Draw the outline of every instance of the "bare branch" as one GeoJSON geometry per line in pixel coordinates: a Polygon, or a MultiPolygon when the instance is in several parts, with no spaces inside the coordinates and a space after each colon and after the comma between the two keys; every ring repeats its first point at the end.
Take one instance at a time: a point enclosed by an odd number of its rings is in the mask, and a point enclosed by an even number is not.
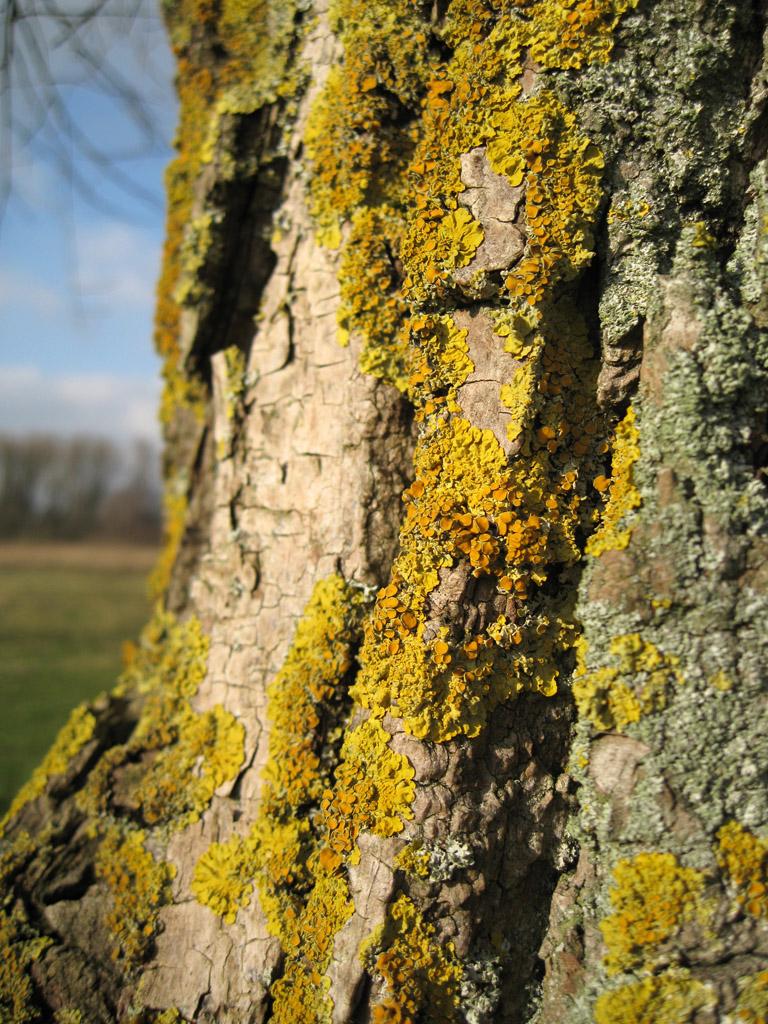
{"type": "Polygon", "coordinates": [[[166,145],[147,89],[141,89],[144,83],[152,84],[152,76],[141,75],[138,85],[121,67],[126,55],[126,40],[134,48],[131,57],[147,60],[147,40],[161,25],[152,0],[6,0],[0,23],[0,219],[11,195],[17,190],[19,158],[23,155],[53,168],[69,185],[75,194],[97,207],[116,212],[114,189],[156,211],[162,204],[158,196],[143,186],[129,167],[132,162],[165,151],[166,145]],[[83,112],[88,96],[109,102],[127,122],[130,139],[113,144],[98,137],[83,112]]]}

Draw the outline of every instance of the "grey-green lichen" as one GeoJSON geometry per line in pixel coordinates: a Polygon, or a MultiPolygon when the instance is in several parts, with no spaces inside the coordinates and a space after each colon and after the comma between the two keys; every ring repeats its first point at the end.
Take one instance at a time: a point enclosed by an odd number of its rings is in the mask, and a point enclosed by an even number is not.
{"type": "MultiPolygon", "coordinates": [[[[749,3],[658,4],[629,13],[619,27],[615,59],[562,86],[612,164],[612,199],[599,249],[604,269],[599,313],[605,346],[624,347],[642,367],[639,395],[632,398],[639,454],[632,464],[632,482],[641,498],[630,519],[626,547],[591,551],[586,560],[578,608],[588,657],[577,670],[574,691],[582,713],[569,766],[580,782],[582,844],[599,873],[579,897],[586,924],[602,922],[614,964],[618,941],[608,897],[616,877],[603,869],[627,863],[665,868],[667,879],[694,872],[722,908],[726,883],[714,857],[719,830],[733,819],[762,836],[768,826],[768,713],[764,698],[768,645],[768,588],[764,573],[768,504],[761,464],[768,404],[768,339],[763,306],[768,280],[765,244],[767,181],[764,160],[756,161],[750,75],[755,62],[733,59],[761,32],[749,3]],[[619,664],[629,637],[639,651],[658,651],[664,686],[654,688],[642,656],[627,674],[619,664]]],[[[650,960],[624,965],[630,976],[608,986],[593,962],[573,1016],[574,1022],[688,1021],[717,1004],[721,1020],[735,1010],[733,993],[740,969],[726,954],[739,924],[711,914],[695,945],[683,951],[680,967],[666,969],[675,942],[668,936],[655,949],[666,970],[649,978],[650,960]]]]}
{"type": "Polygon", "coordinates": [[[751,44],[753,11],[749,3],[714,0],[698,8],[693,3],[657,4],[628,12],[617,28],[617,44],[609,64],[592,64],[574,79],[558,79],[555,86],[602,148],[614,170],[607,228],[599,250],[604,277],[600,300],[601,335],[606,346],[616,345],[644,319],[656,289],[657,275],[667,273],[683,221],[699,221],[721,238],[725,219],[737,217],[744,184],[730,169],[747,154],[754,114],[749,104],[748,68],[733,60],[734,52],[751,44]]]}

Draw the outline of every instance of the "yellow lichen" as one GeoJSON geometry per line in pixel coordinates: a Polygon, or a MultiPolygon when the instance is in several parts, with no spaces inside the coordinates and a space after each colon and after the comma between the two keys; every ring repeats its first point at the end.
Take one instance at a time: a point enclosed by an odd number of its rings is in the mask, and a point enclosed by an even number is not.
{"type": "Polygon", "coordinates": [[[204,414],[205,384],[186,367],[180,348],[181,313],[184,303],[200,305],[210,300],[210,287],[201,271],[215,247],[214,228],[221,221],[217,211],[196,208],[200,174],[206,166],[217,162],[217,181],[237,176],[239,159],[231,150],[231,117],[250,114],[263,105],[284,99],[299,86],[294,66],[295,4],[289,0],[225,0],[220,4],[201,4],[193,0],[164,5],[177,62],[177,84],[180,102],[180,121],[176,139],[177,156],[166,172],[168,207],[165,249],[157,295],[155,345],[164,361],[165,391],[161,405],[161,420],[168,426],[178,406],[190,407],[201,420],[204,414]]]}
{"type": "MultiPolygon", "coordinates": [[[[326,727],[325,741],[340,744],[341,729],[338,723],[344,680],[352,664],[352,647],[357,638],[363,605],[361,597],[336,575],[318,582],[297,628],[289,654],[268,691],[272,725],[260,815],[246,836],[235,835],[226,843],[213,843],[198,861],[191,889],[198,901],[232,924],[240,907],[248,904],[255,881],[271,934],[278,935],[288,957],[284,975],[273,987],[273,1018],[286,1024],[331,1020],[327,996],[328,980],[323,976],[331,958],[333,938],[353,910],[346,879],[326,865],[319,853],[326,824],[310,811],[332,787],[331,765],[321,761],[320,726],[326,727]]],[[[389,830],[403,824],[395,817],[397,799],[403,800],[402,810],[407,810],[407,793],[404,799],[390,770],[392,764],[408,763],[388,749],[353,742],[341,752],[356,767],[367,756],[366,767],[378,773],[371,824],[389,830]]]]}
{"type": "Polygon", "coordinates": [[[736,898],[748,913],[758,917],[768,917],[768,839],[760,839],[734,820],[721,827],[717,834],[718,844],[715,851],[720,866],[735,889],[736,898]]]}
{"type": "Polygon", "coordinates": [[[272,1020],[277,1024],[331,1024],[331,1006],[327,994],[331,982],[318,972],[310,969],[297,959],[293,959],[288,962],[284,974],[274,985],[272,989],[274,999],[272,1020]]]}
{"type": "Polygon", "coordinates": [[[174,615],[166,610],[158,603],[149,622],[144,628],[130,660],[119,680],[119,692],[124,693],[131,687],[135,687],[139,693],[144,694],[153,692],[188,698],[196,693],[205,676],[210,640],[203,632],[199,620],[194,616],[183,622],[179,622],[174,615]]]}
{"type": "Polygon", "coordinates": [[[244,727],[219,704],[199,715],[193,710],[189,702],[205,676],[209,642],[194,616],[182,624],[158,605],[121,679],[118,694],[133,692],[147,695],[139,720],[128,742],[111,747],[103,754],[77,798],[80,805],[97,818],[110,812],[118,788],[121,808],[138,813],[143,824],[178,829],[196,820],[209,804],[217,787],[235,777],[244,757],[244,727]]]}
{"type": "Polygon", "coordinates": [[[721,692],[725,692],[731,690],[733,686],[733,681],[729,674],[723,670],[719,670],[707,680],[708,684],[721,692]]]}
{"type": "Polygon", "coordinates": [[[413,779],[415,772],[405,756],[395,753],[388,745],[390,735],[376,718],[370,717],[359,726],[346,734],[334,788],[326,791],[321,804],[322,814],[318,820],[319,827],[327,831],[326,845],[320,852],[321,863],[328,868],[336,868],[345,857],[353,864],[359,861],[356,839],[363,828],[382,836],[392,836],[404,828],[403,818],[411,818],[413,813],[410,807],[414,794],[413,779]]]}
{"type": "Polygon", "coordinates": [[[452,2],[439,29],[441,47],[429,47],[435,27],[407,2],[367,4],[364,18],[349,0],[336,0],[330,12],[345,51],[312,112],[306,142],[315,164],[312,182],[313,209],[321,232],[348,224],[340,274],[342,342],[355,332],[363,337],[361,366],[407,391],[421,428],[398,560],[389,586],[382,589],[366,638],[354,698],[373,711],[391,709],[416,736],[437,740],[478,732],[493,705],[526,688],[555,693],[558,660],[576,636],[568,601],[539,600],[538,591],[555,570],[559,577],[582,556],[578,536],[594,525],[586,498],[607,448],[593,397],[596,369],[582,316],[562,289],[591,260],[592,232],[601,196],[602,157],[553,93],[544,90],[524,97],[519,82],[525,53],[535,51],[547,68],[573,68],[608,57],[615,22],[631,3],[575,4],[566,13],[541,3],[516,3],[513,18],[504,5],[452,2]],[[511,414],[507,434],[521,449],[512,466],[497,439],[462,418],[460,390],[474,364],[450,313],[434,314],[452,306],[453,270],[467,266],[484,240],[484,229],[461,204],[461,155],[484,144],[493,169],[525,192],[524,257],[495,283],[486,274],[483,282],[497,338],[520,365],[501,395],[511,414]],[[430,595],[443,576],[464,565],[510,600],[478,630],[433,630],[426,620],[430,595]]]}
{"type": "Polygon", "coordinates": [[[634,408],[630,406],[624,418],[616,428],[613,449],[611,479],[608,491],[608,502],[602,514],[599,530],[587,541],[586,552],[595,557],[606,551],[627,548],[631,533],[630,526],[620,527],[627,514],[641,505],[641,496],[633,481],[633,466],[640,456],[639,443],[639,433],[636,426],[634,408]]]}
{"type": "Polygon", "coordinates": [[[739,984],[740,989],[734,1015],[735,1022],[744,1022],[744,1024],[768,1024],[768,971],[762,971],[756,974],[740,979],[739,984]]]}
{"type": "MultiPolygon", "coordinates": [[[[314,164],[310,195],[320,243],[341,248],[339,341],[362,340],[361,367],[397,386],[413,402],[419,434],[397,561],[364,627],[361,668],[350,694],[370,714],[346,734],[334,780],[323,792],[320,815],[301,817],[306,831],[289,830],[287,813],[303,795],[312,809],[325,763],[313,744],[321,711],[300,698],[294,731],[282,724],[275,732],[287,768],[275,757],[266,775],[264,836],[273,834],[274,864],[294,885],[260,884],[261,900],[282,923],[281,940],[292,947],[291,931],[306,905],[300,891],[321,870],[333,875],[358,858],[357,836],[364,828],[388,836],[400,830],[414,792],[410,766],[390,749],[385,713],[401,718],[406,730],[431,741],[478,733],[493,706],[525,689],[554,694],[560,665],[577,635],[571,609],[582,534],[591,532],[599,493],[592,488],[608,449],[594,397],[597,369],[583,319],[567,290],[592,256],[592,235],[601,198],[602,156],[553,93],[543,89],[524,97],[519,83],[524,59],[533,52],[544,67],[568,69],[609,57],[613,26],[632,0],[581,0],[567,5],[454,0],[434,22],[425,7],[402,0],[332,0],[329,17],[344,49],[310,115],[305,144],[314,164]],[[455,270],[467,267],[485,244],[486,228],[462,207],[461,156],[485,145],[493,168],[520,191],[525,252],[507,272],[477,273],[467,287],[455,270]],[[509,410],[513,460],[491,431],[475,427],[462,412],[462,389],[475,366],[470,340],[451,313],[458,289],[487,299],[495,336],[520,368],[501,394],[509,410]],[[467,622],[439,620],[436,591],[442,583],[467,592],[467,615],[473,608],[472,587],[483,586],[493,611],[467,622]],[[543,589],[548,580],[558,580],[557,597],[543,589]]],[[[389,927],[424,942],[391,969],[383,948],[380,969],[397,993],[375,1011],[377,1019],[406,1019],[413,1010],[449,1020],[455,1009],[440,1002],[453,983],[443,975],[430,1003],[429,970],[441,975],[424,926],[412,905],[397,901],[389,927]],[[401,975],[414,967],[404,996],[401,975]]],[[[298,959],[291,959],[277,990],[297,1021],[323,1019],[325,982],[298,959]]]]}
{"type": "Polygon", "coordinates": [[[227,924],[234,923],[238,909],[249,904],[253,885],[248,868],[248,858],[245,844],[239,839],[225,843],[212,843],[197,862],[191,887],[193,893],[200,904],[207,906],[216,914],[223,917],[227,924]]]}
{"type": "Polygon", "coordinates": [[[338,875],[320,870],[317,876],[314,887],[305,906],[295,922],[288,946],[289,959],[285,974],[272,988],[273,1002],[273,1020],[278,1024],[320,1024],[330,1019],[332,1005],[327,995],[330,982],[324,975],[332,957],[334,937],[354,911],[346,880],[338,875]]]}
{"type": "Polygon", "coordinates": [[[50,840],[53,829],[49,823],[34,838],[25,832],[17,832],[11,840],[0,840],[0,951],[0,1020],[9,1024],[36,1024],[41,1019],[31,975],[34,962],[52,942],[52,938],[40,934],[29,919],[15,893],[15,884],[32,858],[50,840]]]}
{"type": "Polygon", "coordinates": [[[177,480],[167,480],[163,501],[164,518],[163,527],[163,546],[157,562],[147,582],[147,586],[150,598],[157,599],[161,598],[169,584],[172,570],[178,554],[185,529],[188,504],[186,490],[179,490],[181,482],[177,480]]]}
{"type": "Polygon", "coordinates": [[[601,995],[595,1005],[595,1024],[672,1024],[688,1024],[697,1018],[698,1011],[713,1008],[718,1000],[712,988],[692,978],[687,970],[679,969],[668,971],[659,976],[651,977],[622,986],[615,990],[601,995]]]}
{"type": "Polygon", "coordinates": [[[527,689],[554,694],[557,674],[555,654],[571,644],[574,631],[566,602],[550,604],[546,612],[534,594],[546,579],[551,562],[563,566],[578,560],[573,518],[578,509],[578,498],[570,492],[577,475],[563,467],[553,496],[547,483],[552,453],[545,428],[529,463],[510,466],[493,432],[476,428],[462,417],[448,421],[432,420],[415,455],[416,480],[404,494],[407,505],[401,536],[401,549],[390,584],[379,592],[361,656],[363,668],[352,693],[365,708],[392,710],[416,736],[440,741],[460,733],[475,735],[496,703],[527,689]],[[510,595],[505,614],[496,615],[483,629],[457,637],[441,626],[428,644],[424,639],[429,594],[438,585],[440,574],[463,562],[473,577],[493,580],[498,593],[510,595]]]}
{"type": "Polygon", "coordinates": [[[441,255],[441,261],[446,268],[458,268],[466,266],[473,257],[484,236],[483,228],[466,209],[460,208],[445,215],[440,221],[437,229],[436,246],[441,255]]]}
{"type": "Polygon", "coordinates": [[[395,859],[395,867],[401,870],[407,875],[424,878],[428,877],[431,857],[429,850],[423,847],[420,840],[415,840],[403,848],[397,855],[395,859]]]}
{"type": "Polygon", "coordinates": [[[604,163],[601,152],[587,139],[578,134],[575,115],[567,111],[551,93],[544,91],[524,102],[517,101],[521,89],[516,85],[490,119],[493,132],[488,142],[488,157],[493,171],[507,175],[511,182],[526,181],[526,214],[529,236],[528,254],[507,276],[506,285],[512,294],[532,306],[545,299],[556,280],[572,280],[592,259],[592,224],[602,195],[601,180],[604,163]]]}
{"type": "Polygon", "coordinates": [[[573,691],[578,709],[599,731],[615,730],[621,732],[631,723],[639,721],[642,715],[661,710],[666,706],[667,692],[670,685],[683,683],[683,677],[677,656],[662,653],[651,643],[643,640],[637,633],[615,637],[610,644],[610,653],[617,663],[611,665],[587,669],[587,643],[582,637],[576,645],[577,662],[574,674],[573,691]]]}
{"type": "Polygon", "coordinates": [[[0,1020],[13,1024],[34,1024],[41,1019],[35,999],[30,973],[32,964],[52,942],[52,938],[36,935],[30,928],[26,915],[17,907],[7,909],[0,907],[0,948],[2,952],[0,959],[0,1020]]]}
{"type": "Polygon", "coordinates": [[[487,143],[494,168],[508,174],[513,185],[526,181],[528,234],[525,259],[507,280],[513,295],[533,303],[556,278],[573,276],[590,256],[590,228],[600,196],[601,156],[575,129],[575,119],[547,92],[523,100],[518,82],[524,51],[536,50],[547,67],[575,67],[609,56],[612,30],[628,2],[609,3],[599,12],[576,5],[565,16],[542,2],[519,5],[512,19],[500,8],[475,4],[471,13],[462,3],[451,3],[439,35],[454,48],[447,64],[429,44],[434,27],[421,19],[415,6],[405,2],[367,4],[363,19],[349,0],[336,0],[330,11],[344,47],[343,65],[332,69],[324,91],[313,108],[305,140],[314,165],[312,183],[313,207],[322,240],[341,245],[340,221],[352,222],[340,276],[343,301],[342,341],[355,329],[364,336],[363,366],[402,387],[402,358],[408,307],[445,299],[451,270],[468,264],[483,237],[483,230],[455,200],[462,189],[459,167],[460,154],[487,143]],[[378,272],[357,253],[362,243],[378,248],[378,272]],[[371,239],[371,217],[378,220],[378,230],[371,239]],[[379,326],[369,325],[378,311],[379,326]]]}
{"type": "Polygon", "coordinates": [[[67,723],[61,730],[43,761],[34,771],[29,781],[25,783],[12,802],[8,811],[0,822],[0,835],[13,817],[29,802],[42,794],[51,776],[65,772],[72,759],[92,737],[96,720],[86,704],[79,706],[73,710],[67,723]]]}
{"type": "Polygon", "coordinates": [[[416,1024],[417,1020],[448,1024],[458,1018],[462,969],[452,944],[437,941],[434,927],[426,922],[413,902],[401,893],[389,908],[386,920],[361,945],[359,957],[370,973],[381,977],[386,985],[386,993],[382,1001],[373,1007],[372,1020],[378,1024],[393,1022],[400,1024],[416,1024]]]}
{"type": "Polygon", "coordinates": [[[187,1020],[176,1007],[170,1007],[164,1010],[150,1009],[146,1007],[138,1007],[134,1004],[129,1008],[126,1024],[185,1024],[187,1020]]]}
{"type": "MultiPolygon", "coordinates": [[[[709,919],[710,911],[703,899],[705,877],[698,870],[683,868],[672,854],[655,852],[639,853],[634,859],[620,859],[613,873],[615,884],[609,897],[615,912],[599,924],[608,950],[604,962],[609,974],[634,970],[641,966],[649,970],[659,958],[658,947],[671,942],[686,923],[694,921],[703,924],[709,919]]],[[[666,962],[675,954],[668,947],[661,962],[666,962]]]]}
{"type": "Polygon", "coordinates": [[[54,1017],[54,1024],[83,1024],[81,1011],[78,1009],[67,1008],[55,1012],[54,1017]]]}
{"type": "Polygon", "coordinates": [[[157,755],[151,762],[132,792],[129,805],[140,811],[143,821],[150,825],[172,820],[176,829],[196,820],[212,799],[215,789],[223,783],[234,778],[243,761],[244,726],[219,704],[202,714],[197,714],[182,703],[172,716],[166,718],[164,729],[158,729],[155,722],[145,724],[146,728],[137,730],[134,740],[148,750],[158,749],[157,755]]]}
{"type": "Polygon", "coordinates": [[[237,402],[243,392],[245,385],[246,357],[244,352],[236,346],[229,346],[223,353],[225,359],[227,390],[227,416],[230,420],[234,418],[237,402]]]}
{"type": "Polygon", "coordinates": [[[113,825],[107,832],[98,852],[95,863],[96,876],[106,882],[113,906],[106,916],[106,924],[113,938],[111,957],[133,967],[143,961],[154,940],[159,909],[171,902],[171,882],[176,874],[176,868],[168,862],[156,862],[144,846],[145,832],[134,828],[125,830],[113,825]]]}

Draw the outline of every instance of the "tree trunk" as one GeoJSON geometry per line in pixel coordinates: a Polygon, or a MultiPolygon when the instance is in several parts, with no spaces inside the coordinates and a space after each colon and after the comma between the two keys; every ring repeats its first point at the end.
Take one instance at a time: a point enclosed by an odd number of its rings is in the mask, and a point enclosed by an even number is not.
{"type": "Polygon", "coordinates": [[[211,4],[166,4],[183,105],[177,159],[170,169],[168,242],[158,301],[158,345],[166,360],[167,546],[153,580],[160,601],[114,693],[78,710],[2,824],[0,1020],[11,1022],[464,1022],[468,1024],[676,1024],[768,1020],[767,444],[768,361],[765,5],[740,0],[331,0],[227,0],[211,4]]]}

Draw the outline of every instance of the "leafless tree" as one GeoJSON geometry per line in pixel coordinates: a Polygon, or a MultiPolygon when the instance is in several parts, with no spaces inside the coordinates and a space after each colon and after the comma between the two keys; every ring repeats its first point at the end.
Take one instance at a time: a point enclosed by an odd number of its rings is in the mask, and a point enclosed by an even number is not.
{"type": "Polygon", "coordinates": [[[155,45],[164,31],[153,0],[2,0],[0,8],[0,217],[19,184],[19,172],[30,164],[48,166],[71,192],[114,214],[123,198],[130,197],[155,210],[161,207],[160,197],[142,184],[130,166],[139,159],[164,151],[167,142],[158,117],[157,59],[155,45]],[[94,127],[93,106],[112,114],[94,127]],[[130,137],[115,140],[115,114],[119,114],[120,132],[130,137]]]}

